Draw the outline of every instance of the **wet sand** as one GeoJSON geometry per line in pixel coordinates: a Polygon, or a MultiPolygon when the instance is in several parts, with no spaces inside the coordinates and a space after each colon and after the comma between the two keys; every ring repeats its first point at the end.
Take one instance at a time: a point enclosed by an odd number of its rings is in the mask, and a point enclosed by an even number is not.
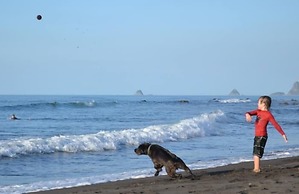
{"type": "Polygon", "coordinates": [[[196,193],[234,194],[232,193],[245,194],[292,193],[294,194],[299,193],[299,156],[289,158],[270,160],[261,160],[262,171],[259,173],[252,173],[253,162],[247,162],[208,169],[200,170],[194,170],[193,172],[197,177],[192,181],[190,176],[184,172],[179,172],[183,174],[183,179],[172,179],[166,175],[162,176],[127,180],[112,182],[62,189],[39,192],[35,193],[42,194],[102,194],[153,194],[196,193]]]}

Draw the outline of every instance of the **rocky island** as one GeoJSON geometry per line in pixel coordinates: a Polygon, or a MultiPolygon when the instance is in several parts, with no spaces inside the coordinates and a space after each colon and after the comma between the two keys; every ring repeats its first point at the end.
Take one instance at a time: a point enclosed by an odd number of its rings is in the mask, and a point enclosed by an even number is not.
{"type": "Polygon", "coordinates": [[[288,93],[288,95],[299,95],[299,81],[296,81],[293,85],[293,86],[288,93]]]}
{"type": "Polygon", "coordinates": [[[240,93],[236,90],[238,89],[233,89],[229,94],[229,96],[240,96],[240,93]]]}

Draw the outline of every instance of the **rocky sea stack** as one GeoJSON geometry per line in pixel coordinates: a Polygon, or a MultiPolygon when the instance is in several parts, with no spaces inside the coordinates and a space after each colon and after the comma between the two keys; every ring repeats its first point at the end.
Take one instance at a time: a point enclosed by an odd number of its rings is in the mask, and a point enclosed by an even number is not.
{"type": "Polygon", "coordinates": [[[233,89],[229,94],[229,96],[239,96],[241,94],[235,89],[233,89]]]}
{"type": "Polygon", "coordinates": [[[135,95],[142,96],[143,96],[143,92],[141,90],[137,90],[135,94],[135,95]]]}
{"type": "Polygon", "coordinates": [[[296,81],[293,85],[293,86],[288,93],[288,95],[299,95],[299,81],[296,81]]]}

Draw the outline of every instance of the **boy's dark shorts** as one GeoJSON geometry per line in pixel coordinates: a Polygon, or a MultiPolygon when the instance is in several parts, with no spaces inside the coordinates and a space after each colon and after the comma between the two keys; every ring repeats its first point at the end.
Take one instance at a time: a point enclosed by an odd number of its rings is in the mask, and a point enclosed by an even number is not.
{"type": "Polygon", "coordinates": [[[264,153],[264,149],[266,145],[267,139],[269,137],[265,136],[255,136],[254,140],[253,151],[253,155],[255,155],[259,157],[260,158],[262,158],[264,153]]]}

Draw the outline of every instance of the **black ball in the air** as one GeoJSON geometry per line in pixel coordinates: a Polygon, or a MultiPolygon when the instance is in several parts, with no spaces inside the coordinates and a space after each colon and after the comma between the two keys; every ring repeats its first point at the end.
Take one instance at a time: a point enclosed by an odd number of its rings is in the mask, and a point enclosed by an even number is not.
{"type": "Polygon", "coordinates": [[[37,15],[37,20],[41,20],[42,18],[42,16],[41,15],[37,15]]]}

